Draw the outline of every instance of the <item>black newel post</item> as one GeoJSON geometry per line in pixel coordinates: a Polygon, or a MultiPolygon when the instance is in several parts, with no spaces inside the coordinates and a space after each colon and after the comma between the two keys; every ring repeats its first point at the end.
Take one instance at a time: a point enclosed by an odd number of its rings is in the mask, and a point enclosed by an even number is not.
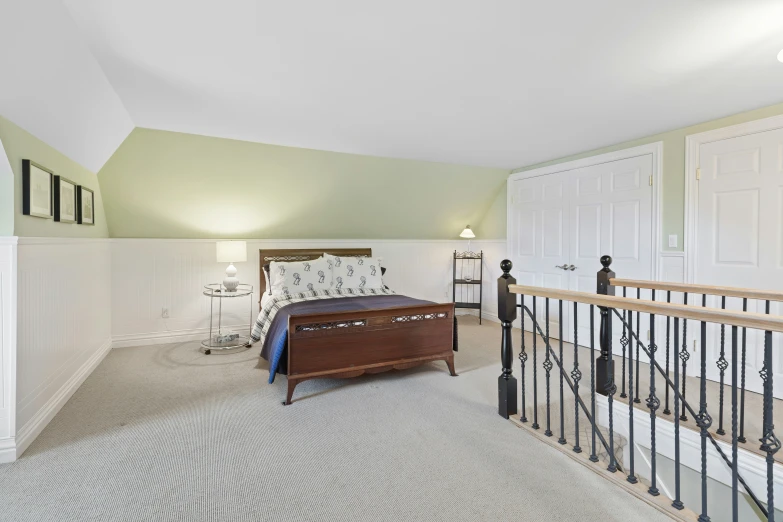
{"type": "Polygon", "coordinates": [[[517,381],[512,375],[513,350],[512,345],[512,323],[516,318],[516,295],[508,290],[509,285],[516,284],[516,280],[509,273],[513,266],[510,260],[503,260],[500,265],[504,275],[498,278],[498,318],[500,319],[502,328],[501,353],[502,372],[498,379],[498,413],[506,419],[517,413],[517,381]]]}
{"type": "MultiPolygon", "coordinates": [[[[612,339],[612,319],[610,315],[610,309],[606,307],[599,307],[600,313],[600,331],[599,336],[600,354],[596,360],[596,392],[606,396],[610,393],[610,389],[614,384],[614,362],[610,356],[612,339]]],[[[609,267],[612,261],[611,256],[602,256],[600,260],[603,267],[597,274],[597,294],[604,295],[615,295],[615,287],[609,284],[610,279],[615,277],[615,274],[609,267]]]]}

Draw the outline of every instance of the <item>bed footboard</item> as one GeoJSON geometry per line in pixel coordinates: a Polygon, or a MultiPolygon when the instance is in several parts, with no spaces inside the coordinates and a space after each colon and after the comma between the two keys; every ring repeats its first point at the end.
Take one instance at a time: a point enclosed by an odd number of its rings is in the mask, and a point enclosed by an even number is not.
{"type": "Polygon", "coordinates": [[[290,404],[294,389],[298,383],[310,379],[323,377],[336,378],[356,377],[365,373],[377,373],[394,369],[404,369],[435,360],[445,360],[451,375],[456,375],[454,368],[453,338],[454,334],[454,303],[447,303],[383,309],[293,316],[289,317],[288,352],[288,390],[285,404],[290,404]]]}

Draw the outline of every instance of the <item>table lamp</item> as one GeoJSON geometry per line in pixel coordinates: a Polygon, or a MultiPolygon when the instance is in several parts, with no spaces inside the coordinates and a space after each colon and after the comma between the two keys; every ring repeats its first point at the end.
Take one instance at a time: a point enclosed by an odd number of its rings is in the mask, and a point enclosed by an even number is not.
{"type": "Polygon", "coordinates": [[[246,241],[217,241],[216,246],[217,262],[228,262],[229,266],[226,270],[226,276],[222,283],[228,293],[236,291],[239,281],[236,276],[237,271],[233,264],[235,262],[247,262],[247,256],[246,241]]]}

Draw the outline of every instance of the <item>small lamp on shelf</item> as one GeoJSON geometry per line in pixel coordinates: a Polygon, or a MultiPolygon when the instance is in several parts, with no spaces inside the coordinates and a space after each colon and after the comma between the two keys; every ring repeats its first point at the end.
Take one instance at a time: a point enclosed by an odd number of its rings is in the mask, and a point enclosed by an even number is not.
{"type": "Polygon", "coordinates": [[[247,262],[247,256],[246,241],[218,241],[216,244],[216,252],[217,262],[228,262],[229,266],[226,270],[226,276],[222,283],[227,292],[233,292],[237,289],[239,282],[238,278],[236,277],[237,271],[233,264],[235,262],[247,262]]]}
{"type": "MultiPolygon", "coordinates": [[[[476,237],[474,233],[468,224],[465,229],[460,233],[460,238],[468,239],[468,247],[467,251],[472,252],[470,246],[470,240],[476,237]]],[[[472,273],[469,275],[463,275],[463,279],[468,282],[472,281],[472,273]]],[[[473,255],[472,253],[469,255],[473,255]]]]}
{"type": "Polygon", "coordinates": [[[470,225],[467,225],[465,229],[460,233],[460,237],[466,239],[468,239],[468,251],[470,251],[470,240],[476,237],[472,230],[471,229],[470,225]]]}

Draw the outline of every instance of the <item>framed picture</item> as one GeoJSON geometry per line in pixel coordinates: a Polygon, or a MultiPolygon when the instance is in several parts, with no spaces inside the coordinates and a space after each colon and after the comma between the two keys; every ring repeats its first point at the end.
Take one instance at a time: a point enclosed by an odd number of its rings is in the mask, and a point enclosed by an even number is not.
{"type": "Polygon", "coordinates": [[[65,223],[75,223],[77,218],[76,193],[76,189],[77,185],[71,181],[63,177],[55,175],[53,187],[54,197],[54,220],[65,223]]]}
{"type": "Polygon", "coordinates": [[[53,218],[53,173],[30,160],[24,159],[23,164],[23,214],[26,215],[49,219],[53,218]]]}
{"type": "Polygon", "coordinates": [[[94,210],[94,191],[78,185],[76,194],[77,196],[77,223],[85,225],[95,225],[94,210]]]}

